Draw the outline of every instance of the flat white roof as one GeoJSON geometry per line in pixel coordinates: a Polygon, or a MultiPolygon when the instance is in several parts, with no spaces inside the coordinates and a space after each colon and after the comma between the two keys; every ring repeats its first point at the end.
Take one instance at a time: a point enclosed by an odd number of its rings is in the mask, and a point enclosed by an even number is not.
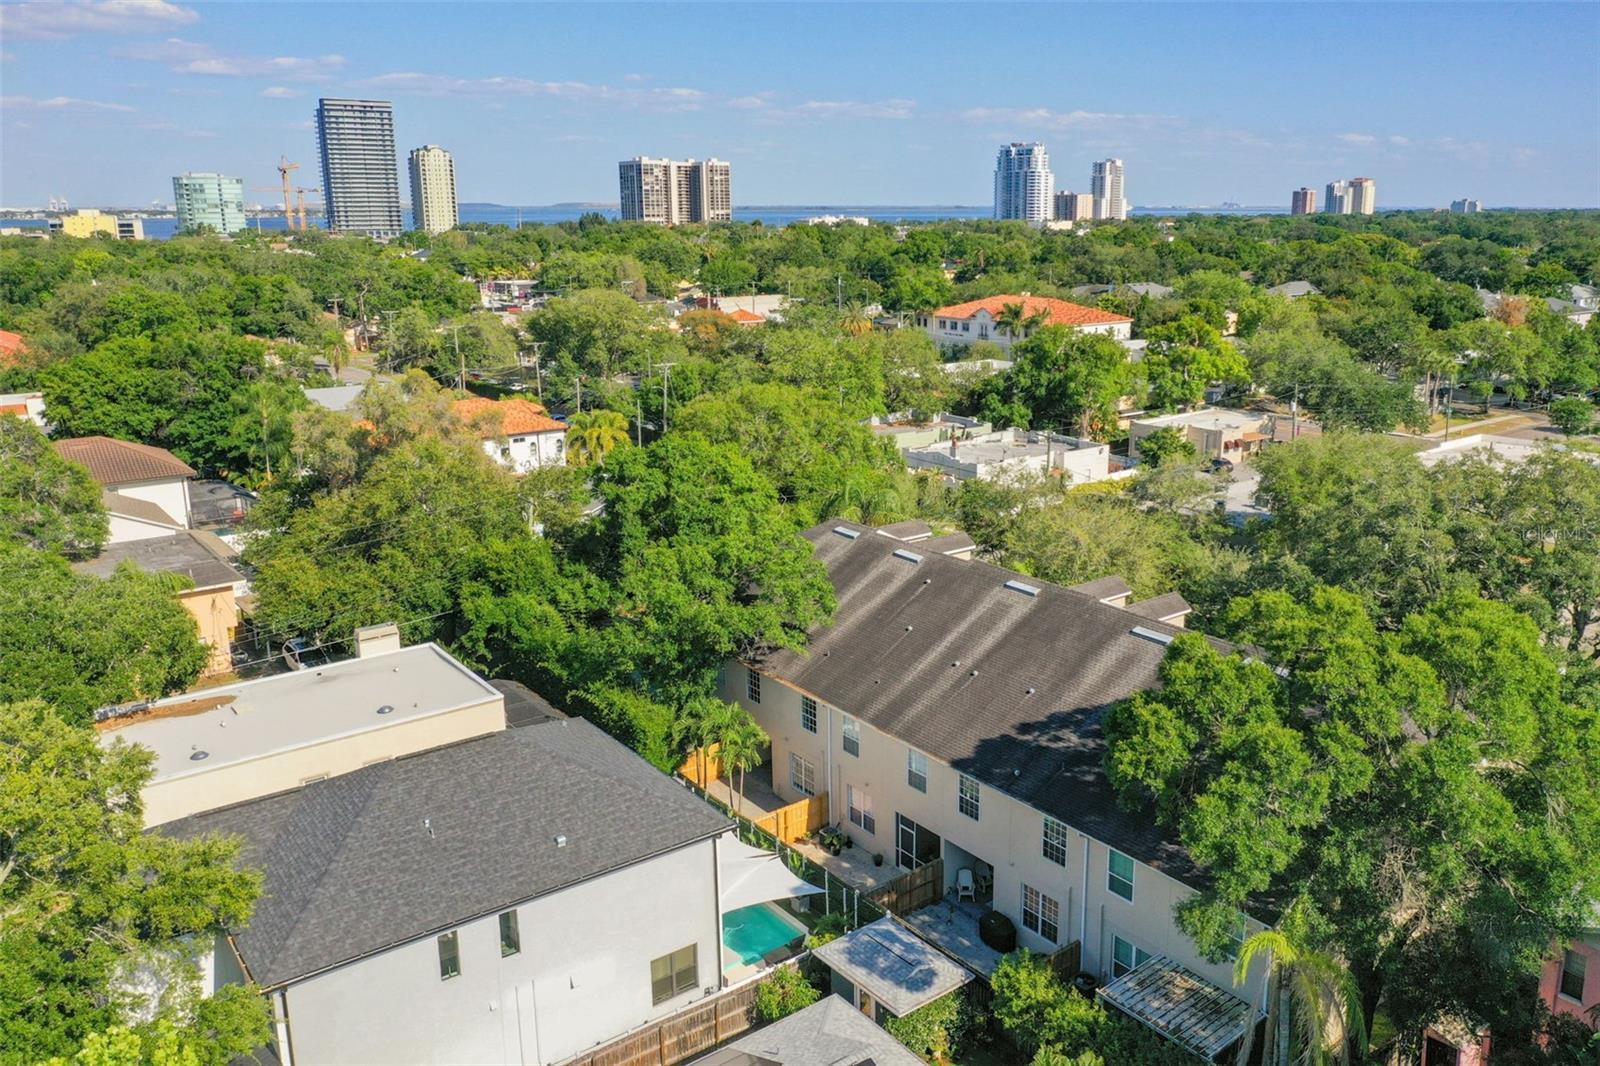
{"type": "Polygon", "coordinates": [[[331,739],[379,729],[504,697],[494,688],[433,643],[428,643],[233,685],[202,689],[154,702],[123,719],[113,718],[98,724],[100,743],[108,745],[119,738],[156,752],[154,781],[168,780],[331,739]]]}
{"type": "Polygon", "coordinates": [[[1134,418],[1133,424],[1144,426],[1190,425],[1205,428],[1242,428],[1258,426],[1268,417],[1268,413],[1209,407],[1193,411],[1159,416],[1134,418]]]}

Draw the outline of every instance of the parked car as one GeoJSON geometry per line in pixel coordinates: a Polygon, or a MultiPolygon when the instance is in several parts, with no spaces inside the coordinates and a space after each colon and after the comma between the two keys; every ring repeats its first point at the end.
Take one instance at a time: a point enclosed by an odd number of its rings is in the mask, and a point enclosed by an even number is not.
{"type": "Polygon", "coordinates": [[[333,661],[333,657],[325,647],[314,642],[309,638],[293,638],[282,645],[282,654],[287,667],[295,671],[324,666],[333,661]]]}
{"type": "Polygon", "coordinates": [[[1233,461],[1223,458],[1214,458],[1210,463],[1210,468],[1213,473],[1232,473],[1235,468],[1233,461]]]}

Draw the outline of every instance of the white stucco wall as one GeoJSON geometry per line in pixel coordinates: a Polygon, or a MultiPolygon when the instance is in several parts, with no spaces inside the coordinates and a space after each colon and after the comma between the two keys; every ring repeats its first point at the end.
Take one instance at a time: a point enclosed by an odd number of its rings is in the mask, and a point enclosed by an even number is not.
{"type": "Polygon", "coordinates": [[[170,536],[176,532],[172,526],[158,525],[121,515],[111,514],[109,518],[109,533],[107,544],[114,544],[170,536]]]}
{"type": "MultiPolygon", "coordinates": [[[[1027,337],[1014,338],[1006,331],[997,326],[994,318],[981,309],[969,319],[949,319],[929,314],[925,319],[925,332],[940,348],[974,343],[981,340],[992,342],[1009,353],[1014,342],[1027,337]]],[[[1131,322],[1080,325],[1073,328],[1076,332],[1105,334],[1119,340],[1131,339],[1131,322]]]]}
{"type": "Polygon", "coordinates": [[[492,459],[518,473],[522,473],[542,466],[561,465],[566,462],[565,447],[565,434],[560,431],[523,434],[504,438],[494,438],[483,441],[484,452],[492,459]]]}
{"type": "Polygon", "coordinates": [[[497,913],[459,927],[460,975],[441,981],[436,939],[433,935],[289,986],[286,997],[295,1066],[359,1063],[542,1064],[556,1062],[684,1006],[720,984],[720,921],[715,898],[713,844],[707,840],[518,906],[521,952],[501,957],[497,913]],[[699,984],[695,989],[659,1006],[652,1005],[650,961],[693,943],[698,945],[699,984]]]}
{"type": "MultiPolygon", "coordinates": [[[[1219,986],[1258,1002],[1265,969],[1258,963],[1245,989],[1234,987],[1231,963],[1207,963],[1174,921],[1173,907],[1193,892],[1181,883],[1136,860],[1134,899],[1131,903],[1107,889],[1108,846],[1077,831],[1070,823],[1065,866],[1043,857],[1044,814],[988,785],[980,785],[980,818],[976,822],[957,810],[959,772],[929,755],[926,794],[908,784],[906,744],[860,721],[860,756],[845,754],[841,742],[842,711],[818,701],[818,731],[815,735],[801,728],[800,693],[772,677],[763,677],[760,705],[748,700],[744,665],[730,662],[724,672],[723,697],[749,709],[771,737],[774,788],[786,800],[800,797],[789,781],[790,752],[797,752],[817,767],[818,788],[829,790],[831,818],[859,844],[895,862],[896,813],[900,813],[995,867],[994,906],[1017,925],[1020,945],[1045,952],[1078,939],[1082,944],[1082,967],[1106,979],[1110,977],[1112,937],[1117,935],[1150,954],[1167,954],[1219,986]],[[1054,944],[1023,927],[1021,897],[1024,883],[1055,899],[1061,908],[1060,932],[1054,944]],[[847,784],[870,795],[877,825],[870,837],[848,820],[845,797],[847,784]],[[1088,869],[1087,894],[1084,876],[1086,844],[1088,869]]],[[[946,880],[953,883],[955,872],[947,862],[946,880]]],[[[1263,927],[1251,920],[1250,933],[1263,927]]]]}
{"type": "Polygon", "coordinates": [[[188,528],[192,525],[186,479],[166,479],[155,481],[127,483],[109,486],[112,490],[120,494],[154,503],[183,527],[188,528]]]}

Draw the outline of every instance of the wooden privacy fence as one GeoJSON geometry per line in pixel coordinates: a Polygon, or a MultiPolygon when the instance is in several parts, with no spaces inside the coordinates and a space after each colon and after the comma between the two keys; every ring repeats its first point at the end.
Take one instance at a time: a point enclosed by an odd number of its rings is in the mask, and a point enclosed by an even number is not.
{"type": "Polygon", "coordinates": [[[783,843],[792,843],[805,838],[828,823],[829,812],[827,793],[823,792],[783,807],[753,822],[754,826],[769,833],[783,843]]]}
{"type": "Polygon", "coordinates": [[[692,751],[678,771],[679,775],[703,790],[711,783],[719,779],[721,770],[719,757],[720,744],[714,743],[704,748],[692,751]]]}
{"type": "Polygon", "coordinates": [[[917,869],[906,873],[873,892],[867,897],[896,916],[903,916],[940,899],[944,893],[944,880],[943,859],[939,858],[931,861],[917,869]]]}
{"type": "Polygon", "coordinates": [[[562,1066],[673,1066],[705,1052],[751,1028],[754,1023],[754,1005],[759,982],[753,982],[695,1004],[608,1044],[583,1053],[566,1061],[562,1066]]]}
{"type": "Polygon", "coordinates": [[[1072,941],[1049,956],[1049,963],[1056,976],[1064,981],[1069,981],[1081,971],[1081,942],[1072,941]]]}

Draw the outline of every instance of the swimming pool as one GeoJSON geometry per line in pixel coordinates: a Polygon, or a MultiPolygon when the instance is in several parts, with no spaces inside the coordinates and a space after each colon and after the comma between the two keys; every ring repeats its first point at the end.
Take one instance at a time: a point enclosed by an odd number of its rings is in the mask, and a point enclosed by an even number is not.
{"type": "Polygon", "coordinates": [[[724,946],[738,957],[742,964],[759,964],[764,954],[793,940],[805,932],[803,927],[770,903],[762,903],[728,912],[722,916],[722,937],[724,946]]]}

